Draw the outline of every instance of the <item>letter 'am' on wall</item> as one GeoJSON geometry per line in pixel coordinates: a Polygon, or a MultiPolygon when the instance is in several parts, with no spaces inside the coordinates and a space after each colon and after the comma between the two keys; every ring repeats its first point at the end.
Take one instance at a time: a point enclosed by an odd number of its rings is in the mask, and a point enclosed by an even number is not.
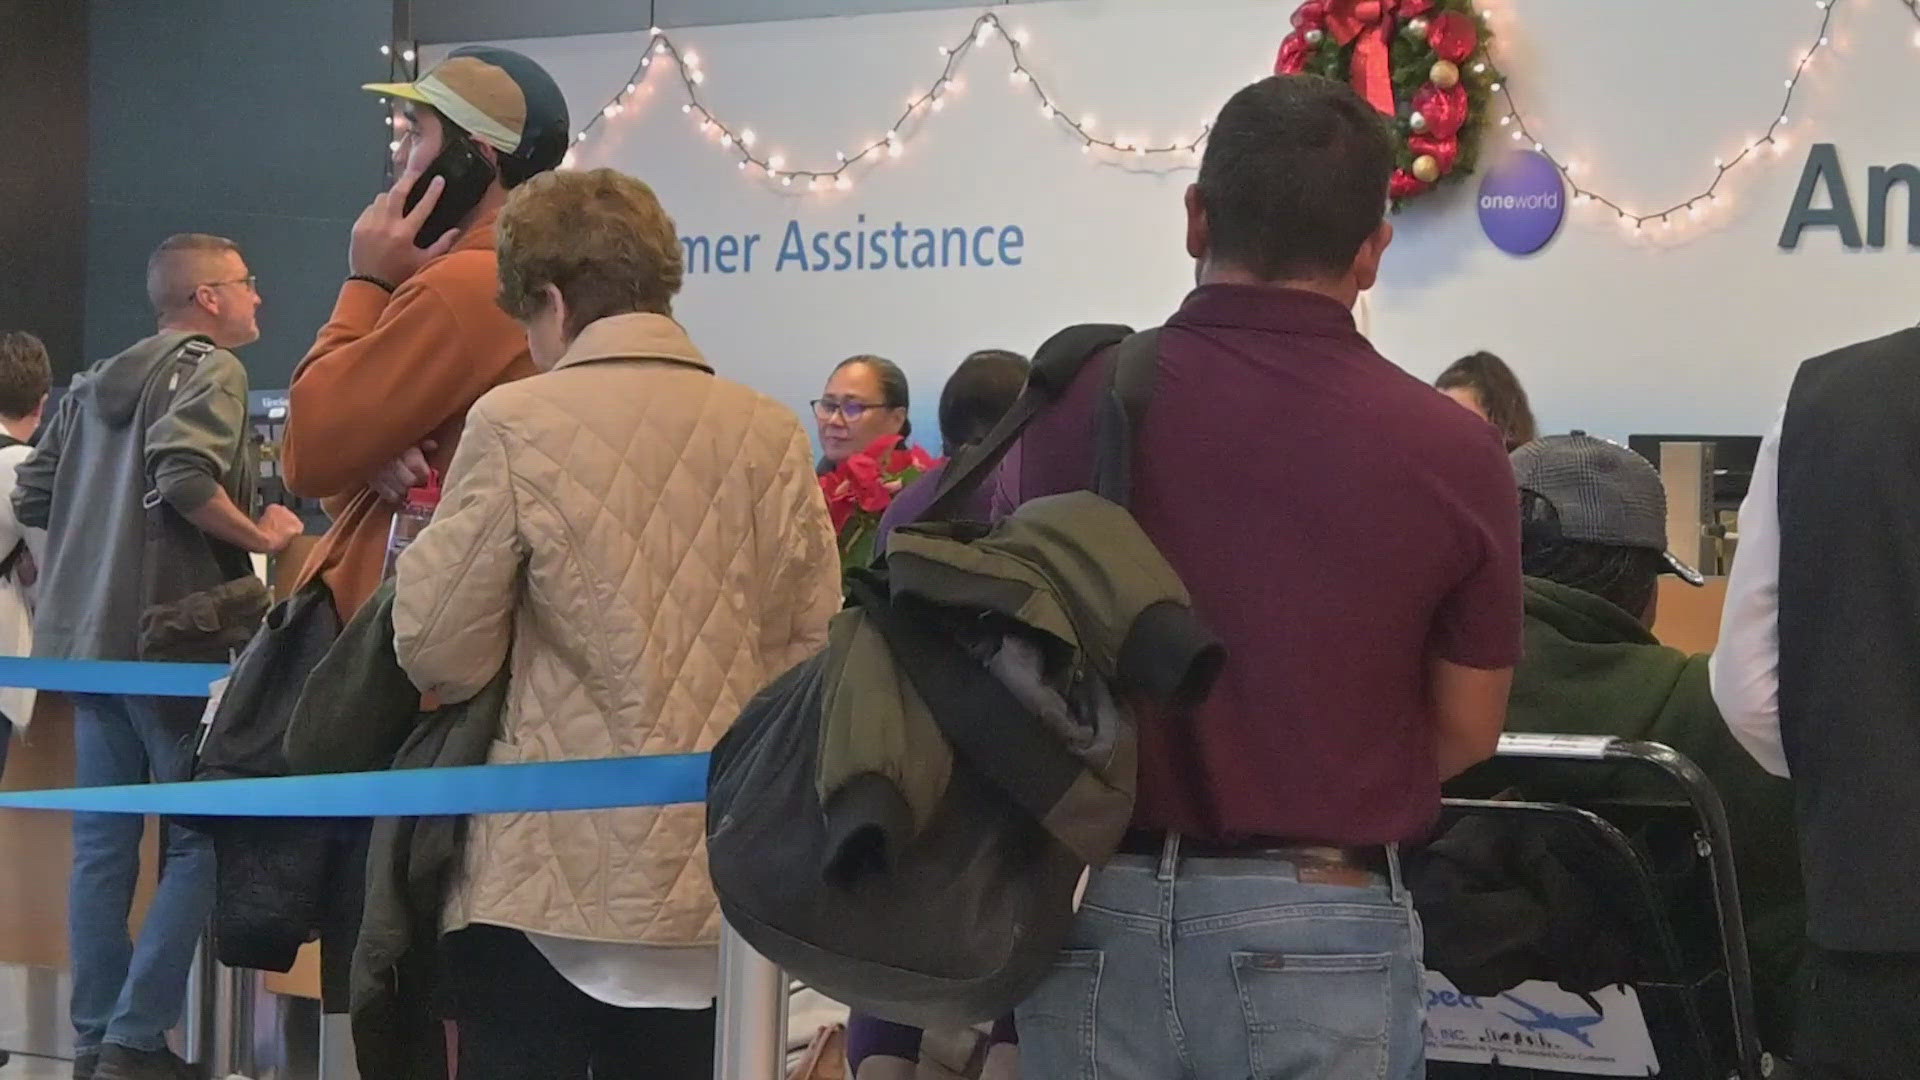
{"type": "Polygon", "coordinates": [[[1852,194],[1835,144],[1823,143],[1812,146],[1779,240],[1781,249],[1797,250],[1807,229],[1835,229],[1842,246],[1850,250],[1886,248],[1889,208],[1896,189],[1907,194],[1907,246],[1920,248],[1920,167],[1908,164],[1869,168],[1867,193],[1868,221],[1863,237],[1852,194]],[[1816,199],[1826,205],[1815,206],[1816,199]]]}

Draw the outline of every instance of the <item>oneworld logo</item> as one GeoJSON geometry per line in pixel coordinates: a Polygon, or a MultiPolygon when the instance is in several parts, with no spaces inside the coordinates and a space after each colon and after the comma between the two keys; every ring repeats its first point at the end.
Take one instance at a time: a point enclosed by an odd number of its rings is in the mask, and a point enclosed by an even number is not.
{"type": "Polygon", "coordinates": [[[1523,196],[1482,194],[1479,207],[1484,210],[1549,209],[1558,209],[1560,205],[1560,194],[1538,194],[1523,196]]]}
{"type": "Polygon", "coordinates": [[[1515,255],[1530,255],[1542,249],[1557,233],[1565,217],[1565,189],[1559,168],[1543,154],[1531,150],[1511,152],[1489,171],[1480,185],[1479,216],[1484,232],[1499,249],[1515,255]]]}

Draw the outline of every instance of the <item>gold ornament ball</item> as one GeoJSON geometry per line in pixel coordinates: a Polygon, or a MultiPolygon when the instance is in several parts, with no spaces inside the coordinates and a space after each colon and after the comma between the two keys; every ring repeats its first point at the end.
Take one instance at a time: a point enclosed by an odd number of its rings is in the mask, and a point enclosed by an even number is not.
{"type": "Polygon", "coordinates": [[[1454,88],[1460,81],[1460,70],[1456,64],[1447,60],[1440,60],[1433,65],[1429,73],[1431,83],[1443,90],[1454,88]]]}
{"type": "Polygon", "coordinates": [[[1413,162],[1411,171],[1414,177],[1423,183],[1431,184],[1436,182],[1440,177],[1440,167],[1436,158],[1431,155],[1422,155],[1413,162]]]}

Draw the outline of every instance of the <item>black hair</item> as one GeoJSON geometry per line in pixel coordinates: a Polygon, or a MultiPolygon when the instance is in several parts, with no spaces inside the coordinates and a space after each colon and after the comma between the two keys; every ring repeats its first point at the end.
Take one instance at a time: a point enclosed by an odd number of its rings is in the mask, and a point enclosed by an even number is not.
{"type": "MultiPolygon", "coordinates": [[[[858,364],[872,368],[880,384],[884,407],[906,409],[910,408],[909,384],[906,375],[898,365],[889,360],[875,355],[864,354],[846,358],[833,369],[836,373],[850,366],[858,364]]],[[[911,435],[911,417],[904,419],[900,433],[903,438],[911,435]]]]}
{"type": "Polygon", "coordinates": [[[1652,610],[1659,577],[1666,565],[1663,553],[1651,549],[1569,540],[1562,531],[1559,513],[1549,499],[1523,488],[1520,493],[1522,513],[1522,568],[1525,575],[1544,579],[1602,598],[1636,619],[1642,619],[1652,610]]]}
{"type": "Polygon", "coordinates": [[[990,349],[977,351],[965,358],[945,384],[940,398],[938,414],[943,446],[943,456],[951,459],[984,439],[1012,405],[1024,388],[1030,368],[1028,358],[1014,352],[990,349]]]}
{"type": "Polygon", "coordinates": [[[1490,421],[1501,434],[1509,452],[1538,439],[1538,429],[1527,394],[1513,371],[1501,358],[1489,352],[1480,351],[1457,360],[1436,379],[1434,386],[1441,390],[1464,388],[1472,390],[1479,399],[1490,421]]]}
{"type": "Polygon", "coordinates": [[[1343,274],[1385,217],[1395,157],[1385,118],[1346,84],[1311,75],[1270,76],[1239,91],[1225,104],[1210,132],[1197,183],[1208,224],[1210,257],[1271,282],[1343,274]]]}

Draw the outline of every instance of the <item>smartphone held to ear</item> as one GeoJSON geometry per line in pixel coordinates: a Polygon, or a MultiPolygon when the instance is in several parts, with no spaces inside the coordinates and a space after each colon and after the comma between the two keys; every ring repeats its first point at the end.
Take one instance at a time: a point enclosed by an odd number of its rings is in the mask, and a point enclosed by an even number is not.
{"type": "Polygon", "coordinates": [[[495,167],[481,155],[467,137],[449,138],[433,162],[416,182],[405,200],[404,211],[411,212],[424,196],[435,177],[443,179],[444,184],[437,201],[415,238],[416,246],[425,250],[437,241],[449,230],[458,226],[485,196],[496,177],[495,167]]]}

